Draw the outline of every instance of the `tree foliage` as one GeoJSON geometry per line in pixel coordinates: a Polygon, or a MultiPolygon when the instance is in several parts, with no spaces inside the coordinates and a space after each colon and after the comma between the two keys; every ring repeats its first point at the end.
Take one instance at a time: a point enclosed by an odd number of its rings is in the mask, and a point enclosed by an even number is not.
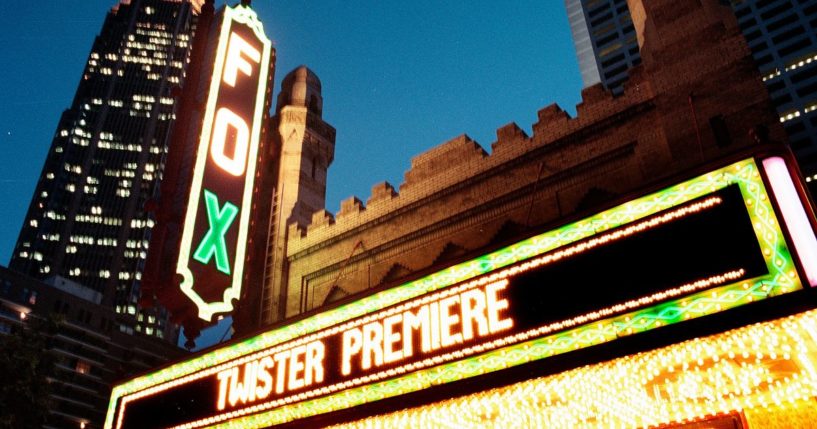
{"type": "Polygon", "coordinates": [[[48,417],[50,406],[50,378],[54,373],[55,359],[49,350],[51,339],[58,329],[60,323],[58,319],[29,317],[24,324],[8,335],[0,335],[0,399],[0,429],[13,428],[33,428],[42,427],[48,417]]]}

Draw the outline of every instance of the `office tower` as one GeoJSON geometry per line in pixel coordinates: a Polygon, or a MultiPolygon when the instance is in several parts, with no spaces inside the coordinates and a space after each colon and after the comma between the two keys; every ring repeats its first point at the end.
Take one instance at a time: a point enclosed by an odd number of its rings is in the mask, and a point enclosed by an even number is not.
{"type": "Polygon", "coordinates": [[[732,6],[770,96],[789,137],[789,142],[799,160],[801,171],[808,181],[813,195],[817,195],[817,112],[817,1],[801,0],[732,0],[732,6]]]}
{"type": "Polygon", "coordinates": [[[174,336],[161,311],[142,312],[137,307],[141,277],[153,220],[146,207],[161,180],[171,126],[174,121],[177,89],[183,82],[192,44],[196,12],[202,3],[177,0],[124,0],[110,10],[90,52],[72,104],[61,116],[39,180],[10,262],[11,269],[51,283],[65,279],[83,285],[100,294],[102,303],[113,308],[120,316],[120,328],[129,333],[136,331],[159,337],[174,336]]]}
{"type": "Polygon", "coordinates": [[[629,68],[640,63],[640,56],[635,33],[626,0],[565,0],[568,17],[576,49],[584,87],[588,87],[600,82],[608,89],[619,95],[623,90],[623,85],[627,78],[627,72],[629,68]]]}
{"type": "MultiPolygon", "coordinates": [[[[117,315],[112,308],[98,305],[99,294],[86,287],[65,279],[48,284],[0,266],[0,336],[12,334],[22,329],[31,321],[46,319],[56,316],[59,321],[56,332],[47,339],[47,350],[40,350],[41,356],[54,363],[50,371],[49,382],[40,392],[48,392],[49,403],[44,429],[78,428],[95,429],[102,427],[111,390],[111,385],[127,376],[148,371],[171,359],[182,357],[186,353],[173,344],[150,337],[129,335],[116,328],[117,315]]],[[[25,414],[27,410],[12,409],[11,416],[18,412],[25,414]]],[[[21,398],[16,404],[24,404],[31,398],[21,398]]],[[[17,380],[4,380],[5,383],[13,383],[17,380]]],[[[4,424],[9,416],[4,414],[4,424]]],[[[27,362],[33,366],[37,362],[27,362]]]]}
{"type": "MultiPolygon", "coordinates": [[[[731,5],[771,99],[787,132],[790,144],[797,157],[812,194],[817,196],[817,95],[817,2],[810,0],[730,0],[731,5]]],[[[626,0],[604,1],[578,0],[566,0],[566,6],[585,88],[601,81],[609,89],[621,92],[620,86],[627,76],[625,63],[637,65],[638,47],[629,18],[629,12],[626,0]],[[590,59],[591,51],[595,61],[590,59]]]]}

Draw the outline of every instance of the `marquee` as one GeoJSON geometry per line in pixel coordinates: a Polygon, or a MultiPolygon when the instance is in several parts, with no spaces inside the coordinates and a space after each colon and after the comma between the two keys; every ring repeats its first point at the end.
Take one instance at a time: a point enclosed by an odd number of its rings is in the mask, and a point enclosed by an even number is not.
{"type": "Polygon", "coordinates": [[[716,313],[817,285],[817,245],[812,218],[797,191],[784,157],[746,159],[693,178],[427,276],[218,349],[114,387],[105,428],[265,427],[339,410],[525,364],[632,335],[716,313]]]}

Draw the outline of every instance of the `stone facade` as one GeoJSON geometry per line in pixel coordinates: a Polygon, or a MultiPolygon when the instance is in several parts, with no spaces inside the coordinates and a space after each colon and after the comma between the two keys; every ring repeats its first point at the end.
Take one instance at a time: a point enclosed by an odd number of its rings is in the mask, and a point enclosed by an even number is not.
{"type": "Polygon", "coordinates": [[[255,257],[247,261],[248,268],[244,283],[262,287],[245,287],[233,321],[238,331],[248,330],[280,320],[284,317],[282,303],[286,296],[285,288],[288,265],[286,259],[287,225],[295,225],[303,228],[311,222],[312,214],[325,206],[327,171],[334,157],[335,129],[322,120],[321,83],[317,76],[305,66],[299,66],[283,79],[275,114],[269,121],[270,139],[263,157],[265,171],[257,177],[256,206],[253,217],[255,226],[251,245],[255,257]]]}
{"type": "MultiPolygon", "coordinates": [[[[555,104],[541,109],[530,137],[514,122],[499,128],[490,152],[464,134],[411,159],[411,168],[397,189],[389,183],[376,184],[365,203],[355,196],[342,202],[340,211],[335,216],[321,209],[312,215],[310,223],[289,222],[286,237],[282,296],[276,307],[282,317],[292,317],[346,297],[394,286],[548,228],[556,226],[611,205],[638,190],[754,144],[784,141],[783,134],[730,8],[715,1],[677,0],[629,1],[640,40],[643,64],[632,69],[622,95],[614,96],[599,84],[583,90],[575,119],[555,104]]],[[[265,325],[277,320],[273,317],[264,317],[265,325]]]]}

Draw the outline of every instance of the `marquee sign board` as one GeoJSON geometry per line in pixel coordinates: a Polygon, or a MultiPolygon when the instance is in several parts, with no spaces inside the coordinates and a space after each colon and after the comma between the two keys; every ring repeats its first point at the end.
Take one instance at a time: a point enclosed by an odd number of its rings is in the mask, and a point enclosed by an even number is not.
{"type": "Polygon", "coordinates": [[[188,428],[234,426],[260,428],[346,408],[546,358],[795,291],[817,283],[807,267],[817,267],[817,247],[812,220],[797,194],[784,196],[792,180],[782,158],[774,157],[757,162],[752,158],[728,166],[444,270],[175,365],[115,387],[108,412],[107,428],[188,428]],[[804,240],[794,239],[793,221],[801,224],[804,240]],[[781,225],[789,229],[791,241],[784,234],[781,225]]]}
{"type": "Polygon", "coordinates": [[[183,229],[176,271],[183,279],[179,288],[195,303],[200,318],[209,322],[214,314],[233,310],[231,300],[239,298],[248,231],[251,202],[271,54],[271,42],[264,34],[262,25],[251,8],[240,6],[224,8],[215,60],[206,106],[183,229]]]}

